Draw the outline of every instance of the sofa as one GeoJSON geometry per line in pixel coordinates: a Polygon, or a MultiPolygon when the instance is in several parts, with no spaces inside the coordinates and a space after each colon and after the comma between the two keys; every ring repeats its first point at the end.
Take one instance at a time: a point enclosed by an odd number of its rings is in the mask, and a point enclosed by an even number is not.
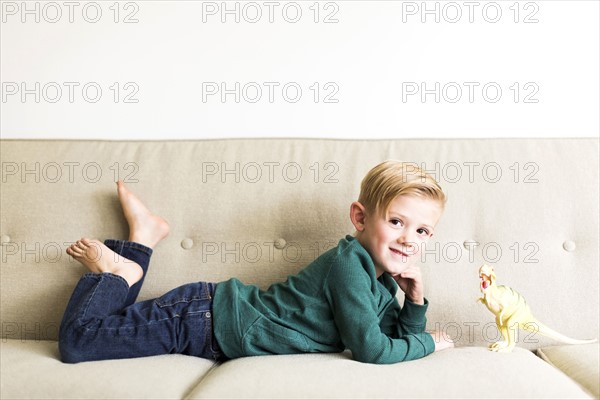
{"type": "Polygon", "coordinates": [[[486,347],[500,338],[491,313],[476,300],[480,297],[478,268],[485,263],[495,268],[498,282],[520,291],[539,320],[570,338],[599,338],[599,140],[594,138],[397,140],[273,139],[183,140],[179,141],[1,140],[1,341],[0,398],[148,398],[165,399],[258,398],[599,398],[599,344],[566,345],[541,335],[518,331],[516,348],[510,353],[494,353],[486,347]],[[156,247],[139,300],[154,298],[179,285],[198,280],[218,282],[233,277],[264,288],[295,273],[354,230],[349,218],[349,204],[357,198],[361,179],[370,168],[387,158],[416,163],[436,178],[448,196],[447,208],[420,259],[428,302],[427,328],[442,330],[457,346],[420,359],[391,365],[374,365],[353,361],[351,353],[280,355],[243,358],[219,362],[175,354],[143,358],[66,364],[60,361],[56,337],[63,312],[74,286],[86,269],[64,252],[79,237],[127,239],[128,230],[116,195],[115,180],[122,179],[152,210],[169,221],[172,233],[156,247]]]}

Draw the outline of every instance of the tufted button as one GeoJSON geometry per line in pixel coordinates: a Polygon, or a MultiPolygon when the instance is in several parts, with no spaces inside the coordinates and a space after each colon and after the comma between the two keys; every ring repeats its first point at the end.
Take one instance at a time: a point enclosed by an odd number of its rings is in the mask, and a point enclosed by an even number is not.
{"type": "Polygon", "coordinates": [[[10,241],[11,241],[9,236],[7,235],[3,235],[0,239],[0,243],[3,244],[10,243],[10,241]]]}
{"type": "Polygon", "coordinates": [[[463,242],[463,245],[465,249],[471,250],[478,246],[478,242],[472,239],[468,239],[463,242]]]}
{"type": "Polygon", "coordinates": [[[282,249],[285,247],[286,243],[285,239],[281,238],[278,239],[274,241],[274,247],[281,250],[282,249]]]}
{"type": "Polygon", "coordinates": [[[182,240],[181,245],[181,247],[187,250],[192,248],[194,244],[193,240],[189,238],[185,238],[187,239],[182,240]]]}
{"type": "Polygon", "coordinates": [[[575,242],[568,240],[563,243],[563,247],[565,251],[571,252],[575,250],[576,248],[575,242]]]}

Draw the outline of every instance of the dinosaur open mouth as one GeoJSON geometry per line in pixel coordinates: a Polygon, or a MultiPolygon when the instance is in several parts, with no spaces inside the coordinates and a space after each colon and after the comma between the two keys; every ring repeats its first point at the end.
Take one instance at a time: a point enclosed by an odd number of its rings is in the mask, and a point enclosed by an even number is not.
{"type": "Polygon", "coordinates": [[[484,290],[488,288],[490,286],[491,282],[490,276],[483,274],[479,276],[481,281],[480,286],[482,290],[484,290]]]}

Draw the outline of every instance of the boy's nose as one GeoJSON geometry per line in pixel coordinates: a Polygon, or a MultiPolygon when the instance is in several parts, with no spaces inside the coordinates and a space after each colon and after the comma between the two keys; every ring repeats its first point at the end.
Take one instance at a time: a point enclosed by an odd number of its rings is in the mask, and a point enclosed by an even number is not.
{"type": "Polygon", "coordinates": [[[399,236],[398,241],[401,244],[407,247],[413,248],[416,245],[414,235],[413,235],[408,232],[404,232],[399,236]]]}

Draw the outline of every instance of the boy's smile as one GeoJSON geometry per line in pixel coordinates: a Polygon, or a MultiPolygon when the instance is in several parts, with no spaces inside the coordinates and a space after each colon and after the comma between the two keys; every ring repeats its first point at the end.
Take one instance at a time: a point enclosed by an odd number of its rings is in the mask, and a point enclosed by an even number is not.
{"type": "Polygon", "coordinates": [[[433,230],[442,212],[442,208],[437,201],[413,196],[399,196],[390,203],[386,216],[365,210],[359,202],[353,203],[351,212],[356,214],[356,221],[355,226],[357,230],[356,238],[369,253],[373,259],[378,277],[385,272],[395,276],[401,273],[409,267],[417,262],[421,247],[433,234],[433,230]]]}

